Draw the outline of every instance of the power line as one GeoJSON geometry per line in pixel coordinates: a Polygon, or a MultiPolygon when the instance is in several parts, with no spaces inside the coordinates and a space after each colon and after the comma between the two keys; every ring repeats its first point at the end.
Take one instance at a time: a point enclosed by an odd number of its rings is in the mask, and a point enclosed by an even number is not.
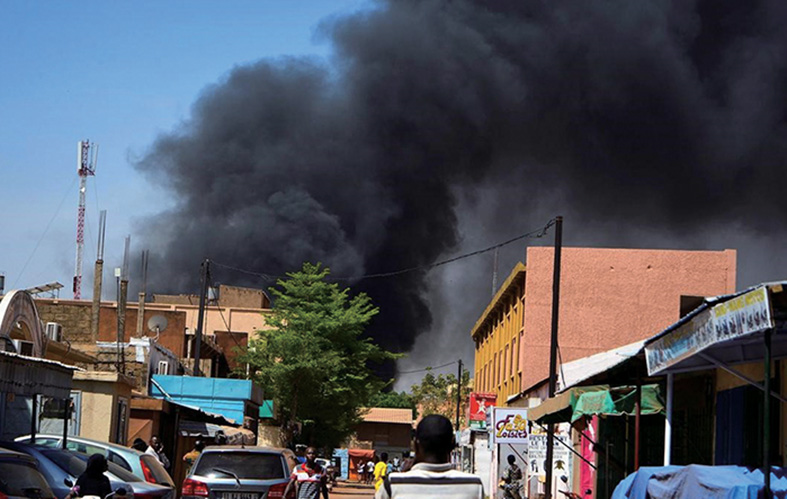
{"type": "MultiPolygon", "coordinates": [[[[495,250],[526,238],[540,238],[545,236],[549,228],[555,224],[555,219],[551,219],[547,224],[540,228],[520,235],[510,239],[479,250],[474,251],[463,254],[434,263],[406,268],[388,272],[368,274],[356,276],[335,277],[329,275],[325,280],[342,281],[357,281],[365,279],[382,278],[392,277],[412,272],[429,270],[461,260],[495,250]]],[[[253,276],[259,277],[266,280],[283,279],[289,276],[249,270],[210,260],[214,265],[231,270],[253,276]]]]}
{"type": "Polygon", "coordinates": [[[64,203],[71,191],[71,190],[76,182],[76,176],[66,191],[55,213],[52,217],[42,233],[28,258],[14,281],[14,283],[10,288],[15,288],[20,279],[37,250],[40,244],[50,228],[52,224],[61,210],[64,203]]]}
{"type": "Polygon", "coordinates": [[[424,368],[416,370],[406,371],[398,371],[397,374],[410,374],[429,371],[435,370],[450,366],[457,363],[459,361],[453,361],[439,366],[431,367],[431,366],[424,368]]]}

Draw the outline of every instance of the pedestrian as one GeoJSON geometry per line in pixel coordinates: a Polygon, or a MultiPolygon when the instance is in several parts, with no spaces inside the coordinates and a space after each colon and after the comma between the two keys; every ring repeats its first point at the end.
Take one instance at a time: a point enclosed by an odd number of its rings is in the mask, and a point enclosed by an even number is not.
{"type": "Polygon", "coordinates": [[[376,463],[374,467],[374,485],[376,491],[382,486],[383,480],[387,475],[388,463],[388,454],[385,452],[381,453],[379,462],[376,463]]]}
{"type": "Polygon", "coordinates": [[[521,468],[517,465],[515,456],[510,454],[507,458],[508,465],[505,470],[501,482],[500,487],[503,491],[505,499],[521,499],[520,491],[521,487],[520,481],[522,480],[523,476],[521,468]]]}
{"type": "Polygon", "coordinates": [[[139,438],[135,438],[133,442],[131,447],[134,449],[144,453],[147,449],[148,445],[143,439],[139,438]]]}
{"type": "Polygon", "coordinates": [[[66,495],[65,499],[71,499],[75,497],[96,496],[103,498],[112,493],[111,485],[108,477],[104,474],[108,469],[107,460],[103,454],[97,453],[89,457],[85,471],[78,477],[76,483],[70,492],[66,495]]]}
{"type": "Polygon", "coordinates": [[[183,460],[190,469],[202,451],[205,447],[205,442],[199,439],[195,441],[193,450],[187,453],[183,456],[183,460]]]}
{"type": "Polygon", "coordinates": [[[359,462],[358,466],[358,470],[360,479],[360,483],[364,484],[367,480],[367,461],[363,460],[359,462]]]}
{"type": "Polygon", "coordinates": [[[366,484],[372,484],[375,465],[378,459],[376,455],[366,463],[366,484]]]}
{"type": "Polygon", "coordinates": [[[149,442],[149,445],[145,452],[147,454],[154,456],[162,465],[165,469],[169,470],[170,466],[170,463],[163,450],[163,445],[160,440],[157,436],[152,436],[149,442]]]}
{"type": "Polygon", "coordinates": [[[456,499],[481,499],[485,496],[481,479],[475,475],[454,470],[451,461],[451,453],[454,447],[454,434],[451,422],[442,415],[429,415],[422,419],[416,428],[415,441],[415,462],[410,471],[394,473],[384,478],[382,486],[375,493],[375,499],[389,499],[400,498],[416,499],[446,496],[456,499]]]}
{"type": "Polygon", "coordinates": [[[319,499],[321,492],[324,499],[329,499],[327,484],[327,474],[320,464],[316,462],[317,452],[313,446],[306,449],[306,461],[296,466],[293,470],[289,481],[282,497],[289,497],[290,492],[294,487],[296,499],[319,499]]]}

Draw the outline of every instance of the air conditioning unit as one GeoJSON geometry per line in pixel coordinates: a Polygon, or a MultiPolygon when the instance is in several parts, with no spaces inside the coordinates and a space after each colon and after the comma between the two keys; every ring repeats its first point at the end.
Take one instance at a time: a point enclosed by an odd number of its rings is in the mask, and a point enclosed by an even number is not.
{"type": "Polygon", "coordinates": [[[162,360],[158,362],[157,374],[162,375],[168,375],[169,373],[169,362],[167,361],[162,360]]]}
{"type": "Polygon", "coordinates": [[[16,353],[27,356],[33,356],[33,343],[29,341],[13,339],[12,341],[16,350],[16,353]]]}
{"type": "Polygon", "coordinates": [[[50,341],[61,342],[62,338],[62,324],[53,322],[48,322],[46,325],[45,332],[46,336],[50,341]]]}

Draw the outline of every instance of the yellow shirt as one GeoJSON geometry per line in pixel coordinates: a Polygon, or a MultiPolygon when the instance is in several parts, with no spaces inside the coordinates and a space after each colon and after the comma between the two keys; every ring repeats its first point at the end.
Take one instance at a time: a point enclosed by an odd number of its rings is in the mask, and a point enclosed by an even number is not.
{"type": "Polygon", "coordinates": [[[383,485],[383,480],[387,472],[387,465],[384,461],[380,461],[375,464],[374,471],[374,481],[375,491],[379,489],[383,485]]]}

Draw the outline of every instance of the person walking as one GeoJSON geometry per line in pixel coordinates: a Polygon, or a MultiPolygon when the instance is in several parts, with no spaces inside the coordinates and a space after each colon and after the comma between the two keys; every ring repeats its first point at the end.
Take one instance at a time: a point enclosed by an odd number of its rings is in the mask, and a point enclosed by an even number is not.
{"type": "Polygon", "coordinates": [[[380,461],[375,464],[374,469],[374,485],[376,491],[381,487],[383,483],[383,479],[387,476],[388,472],[388,454],[385,452],[383,452],[380,457],[380,461]]]}
{"type": "Polygon", "coordinates": [[[454,447],[454,434],[451,422],[442,415],[429,415],[422,419],[416,428],[415,443],[415,462],[409,471],[392,473],[384,478],[382,486],[375,493],[375,499],[423,499],[446,496],[456,499],[482,499],[484,495],[483,484],[478,476],[453,469],[451,462],[451,452],[454,447]]]}
{"type": "Polygon", "coordinates": [[[366,467],[366,484],[373,484],[373,477],[375,465],[377,460],[379,459],[375,456],[367,462],[366,467]]]}
{"type": "Polygon", "coordinates": [[[324,469],[320,464],[316,462],[317,452],[314,447],[308,447],[305,453],[306,461],[296,466],[293,470],[288,484],[284,492],[283,497],[289,497],[290,491],[295,488],[295,495],[296,499],[319,499],[321,492],[324,499],[329,499],[329,495],[327,485],[327,475],[324,469]]]}

